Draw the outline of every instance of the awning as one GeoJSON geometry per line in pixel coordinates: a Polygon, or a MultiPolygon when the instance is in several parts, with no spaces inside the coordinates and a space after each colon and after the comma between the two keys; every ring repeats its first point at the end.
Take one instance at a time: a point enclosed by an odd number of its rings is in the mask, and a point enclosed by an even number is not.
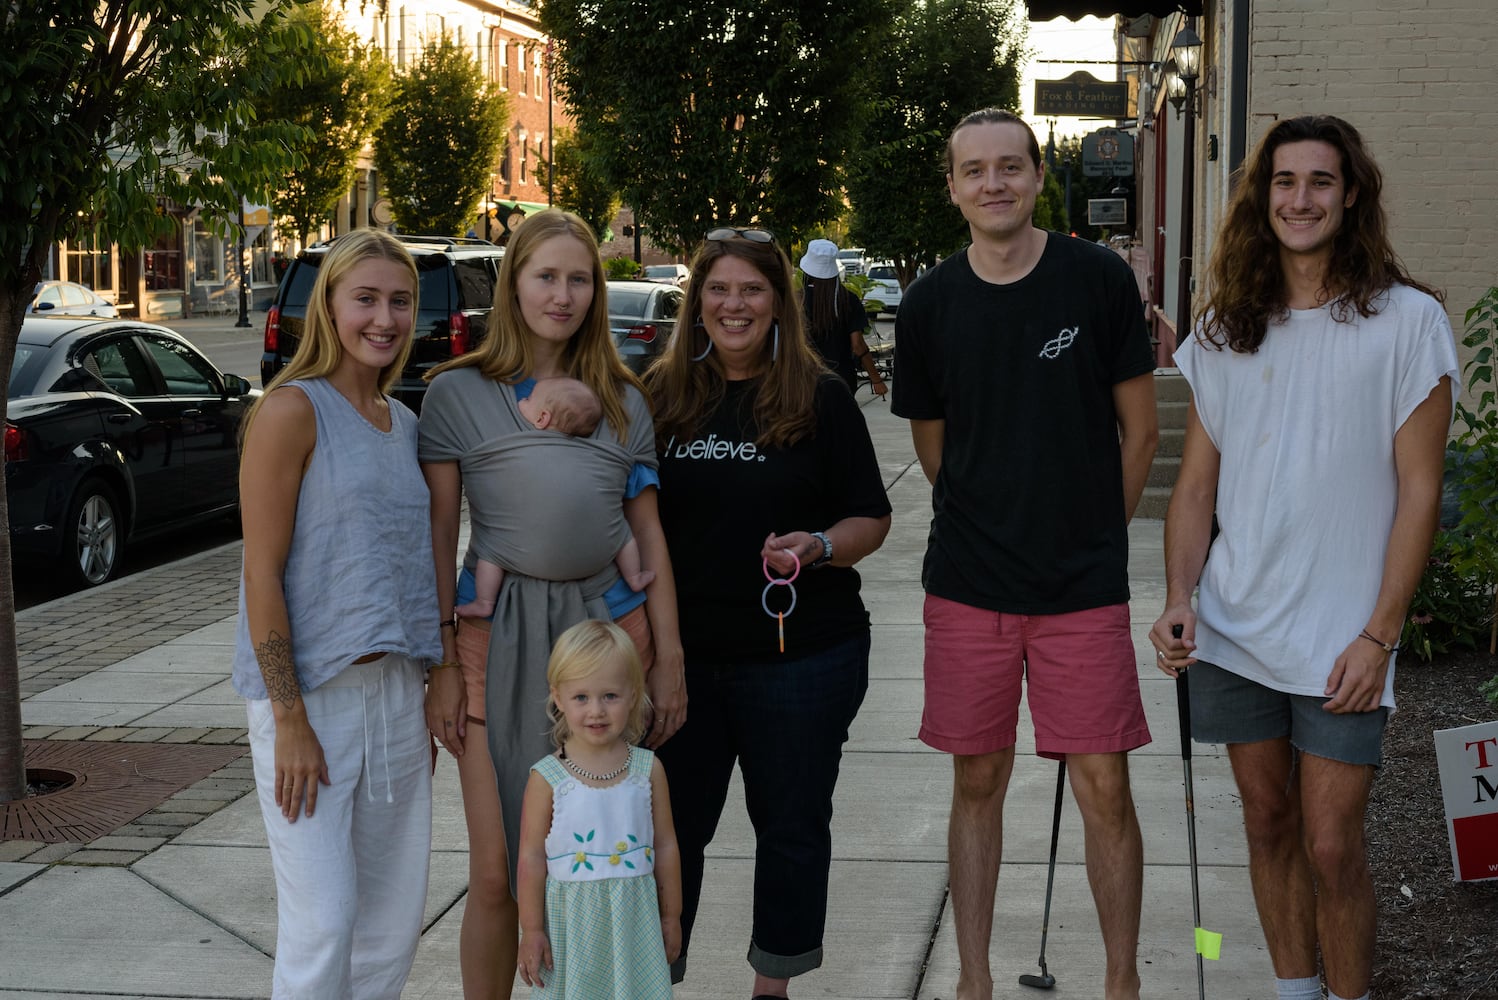
{"type": "Polygon", "coordinates": [[[1203,13],[1203,0],[1027,0],[1030,21],[1048,21],[1058,17],[1064,17],[1075,20],[1088,15],[1107,17],[1120,14],[1126,17],[1136,17],[1146,14],[1162,16],[1177,12],[1199,16],[1203,13]]]}

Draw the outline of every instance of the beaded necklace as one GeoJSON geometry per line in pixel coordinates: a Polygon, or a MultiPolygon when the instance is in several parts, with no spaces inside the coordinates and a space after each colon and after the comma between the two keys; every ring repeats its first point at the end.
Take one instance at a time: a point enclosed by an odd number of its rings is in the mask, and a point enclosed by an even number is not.
{"type": "Polygon", "coordinates": [[[600,774],[586,770],[568,757],[564,747],[559,750],[559,758],[567,769],[571,770],[575,775],[588,780],[598,782],[604,782],[611,781],[627,771],[632,760],[634,748],[629,746],[625,761],[618,767],[611,771],[600,774]]]}

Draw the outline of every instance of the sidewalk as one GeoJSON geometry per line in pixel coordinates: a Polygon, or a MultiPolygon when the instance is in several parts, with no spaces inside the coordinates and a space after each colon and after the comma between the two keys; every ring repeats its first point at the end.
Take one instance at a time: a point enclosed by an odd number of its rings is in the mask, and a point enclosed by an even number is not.
{"type": "MultiPolygon", "coordinates": [[[[113,835],[86,845],[0,840],[0,1000],[58,1000],[73,997],[267,998],[276,935],[273,879],[246,755],[193,782],[113,835]]],[[[794,998],[951,1000],[958,963],[946,889],[945,843],[952,765],[915,739],[921,708],[921,565],[929,516],[929,490],[914,459],[906,425],[877,400],[864,406],[896,514],[885,546],[859,566],[874,625],[870,688],[844,756],[833,827],[835,856],[824,967],[791,983],[794,998]]],[[[233,641],[238,544],[20,613],[23,711],[27,739],[180,745],[184,758],[202,747],[244,747],[244,708],[226,680],[233,641]]],[[[1016,985],[1019,974],[1036,972],[1057,768],[1035,756],[1025,712],[1011,788],[992,949],[996,997],[1102,997],[1103,954],[1084,870],[1081,820],[1067,795],[1046,958],[1057,985],[1048,995],[1016,985]]],[[[1173,683],[1154,668],[1146,633],[1164,598],[1160,521],[1138,521],[1130,530],[1135,646],[1154,743],[1132,755],[1132,781],[1144,838],[1146,867],[1140,969],[1146,998],[1197,996],[1181,760],[1173,683]]],[[[1252,903],[1236,798],[1222,748],[1198,746],[1193,761],[1204,926],[1223,934],[1222,961],[1206,963],[1207,994],[1215,1000],[1267,996],[1273,976],[1252,903]]],[[[748,997],[751,977],[746,961],[754,839],[736,789],[711,852],[688,980],[675,993],[686,1000],[748,997]]],[[[457,938],[465,898],[466,844],[455,767],[445,754],[437,769],[433,852],[425,931],[405,998],[459,998],[457,938]]]]}

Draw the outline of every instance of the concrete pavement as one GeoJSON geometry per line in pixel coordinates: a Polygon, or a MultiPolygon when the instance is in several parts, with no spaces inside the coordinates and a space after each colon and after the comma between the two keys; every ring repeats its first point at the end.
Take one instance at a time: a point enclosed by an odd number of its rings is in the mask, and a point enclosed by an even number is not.
{"type": "MultiPolygon", "coordinates": [[[[276,937],[273,879],[246,756],[189,785],[114,835],[86,845],[0,840],[0,1000],[80,998],[267,998],[276,937]]],[[[874,626],[870,689],[846,749],[833,824],[835,854],[824,967],[792,983],[794,998],[951,1000],[957,966],[944,856],[951,762],[915,740],[921,705],[921,563],[929,515],[929,490],[916,465],[906,426],[880,401],[864,405],[896,514],[886,546],[860,565],[874,626]]],[[[24,734],[30,739],[244,745],[245,710],[227,682],[235,614],[236,544],[20,613],[24,734]]],[[[1145,903],[1139,957],[1146,998],[1197,996],[1180,747],[1172,682],[1154,668],[1146,633],[1163,600],[1160,521],[1138,521],[1130,528],[1135,647],[1154,743],[1132,754],[1132,778],[1145,845],[1145,903]]],[[[1207,963],[1207,994],[1215,999],[1271,996],[1271,968],[1254,912],[1236,800],[1222,748],[1197,746],[1193,761],[1204,926],[1224,935],[1221,961],[1207,963]]],[[[1025,713],[1010,796],[992,945],[997,998],[1042,995],[1015,982],[1019,974],[1036,972],[1057,768],[1035,755],[1025,713]]],[[[689,1000],[749,996],[750,974],[746,960],[754,838],[736,790],[711,853],[689,978],[675,994],[689,1000]]],[[[425,931],[405,998],[460,997],[457,932],[465,901],[466,845],[455,767],[444,754],[437,771],[432,869],[425,931]]],[[[1102,997],[1103,952],[1085,873],[1080,818],[1068,794],[1063,816],[1047,958],[1057,997],[1102,997]]]]}

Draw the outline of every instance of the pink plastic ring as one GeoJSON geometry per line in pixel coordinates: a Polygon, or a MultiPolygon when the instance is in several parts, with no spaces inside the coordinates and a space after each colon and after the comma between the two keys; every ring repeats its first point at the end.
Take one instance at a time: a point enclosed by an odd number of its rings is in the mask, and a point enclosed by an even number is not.
{"type": "Polygon", "coordinates": [[[796,569],[789,577],[783,578],[779,578],[772,576],[768,566],[768,558],[764,557],[762,561],[762,565],[765,578],[775,585],[788,585],[798,577],[801,570],[801,564],[794,552],[789,552],[796,564],[796,569]]]}

